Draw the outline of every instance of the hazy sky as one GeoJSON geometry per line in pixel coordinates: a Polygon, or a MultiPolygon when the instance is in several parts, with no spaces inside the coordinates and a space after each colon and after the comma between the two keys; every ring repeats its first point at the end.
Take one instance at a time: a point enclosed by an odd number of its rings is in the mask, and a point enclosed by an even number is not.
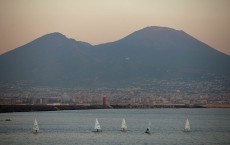
{"type": "Polygon", "coordinates": [[[170,27],[178,30],[182,30],[188,33],[194,37],[219,50],[230,55],[230,0],[0,0],[0,54],[23,45],[45,34],[53,32],[59,32],[70,38],[91,43],[92,44],[97,44],[114,41],[122,38],[135,31],[148,26],[159,26],[170,27]]]}

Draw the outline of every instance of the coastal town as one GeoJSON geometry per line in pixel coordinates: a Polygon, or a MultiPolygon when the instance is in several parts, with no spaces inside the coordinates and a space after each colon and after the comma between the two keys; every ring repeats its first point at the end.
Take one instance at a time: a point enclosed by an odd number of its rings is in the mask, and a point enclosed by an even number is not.
{"type": "Polygon", "coordinates": [[[129,86],[124,88],[66,88],[34,87],[27,82],[20,82],[12,84],[1,83],[0,100],[0,105],[75,105],[84,106],[97,105],[101,105],[106,103],[107,106],[122,105],[147,105],[151,106],[158,105],[170,105],[209,106],[215,105],[224,106],[230,106],[230,90],[224,86],[222,81],[208,82],[189,82],[191,83],[184,82],[180,82],[166,81],[163,80],[159,81],[152,81],[137,87],[135,84],[129,86]]]}

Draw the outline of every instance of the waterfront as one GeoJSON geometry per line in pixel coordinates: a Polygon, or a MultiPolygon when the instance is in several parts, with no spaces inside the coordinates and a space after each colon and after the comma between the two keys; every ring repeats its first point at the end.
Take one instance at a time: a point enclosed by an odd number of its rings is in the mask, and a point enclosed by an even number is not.
{"type": "Polygon", "coordinates": [[[188,109],[183,108],[181,109],[113,109],[91,110],[54,111],[44,112],[28,112],[6,113],[0,114],[0,139],[2,145],[9,144],[13,145],[24,144],[46,144],[53,145],[51,144],[59,145],[63,144],[70,145],[77,144],[82,145],[101,144],[111,144],[109,145],[125,144],[147,145],[156,144],[230,144],[230,109],[204,109],[198,108],[188,109]],[[99,118],[98,119],[104,132],[96,134],[92,132],[94,126],[95,118],[99,118]],[[35,134],[31,133],[33,122],[35,117],[37,118],[41,132],[42,133],[35,134]],[[187,115],[191,124],[192,132],[186,133],[182,132],[187,115]],[[122,119],[125,118],[128,126],[128,131],[124,133],[119,131],[122,119]],[[151,127],[152,133],[151,135],[143,134],[150,120],[152,124],[151,127]],[[13,121],[4,121],[9,118],[13,121]]]}

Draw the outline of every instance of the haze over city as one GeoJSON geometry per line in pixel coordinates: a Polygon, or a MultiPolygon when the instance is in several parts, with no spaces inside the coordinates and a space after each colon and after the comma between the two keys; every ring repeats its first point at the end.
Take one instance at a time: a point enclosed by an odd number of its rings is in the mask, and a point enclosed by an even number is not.
{"type": "Polygon", "coordinates": [[[173,0],[175,1],[167,0],[111,0],[97,0],[93,1],[87,0],[32,0],[20,0],[16,1],[12,0],[0,0],[0,54],[1,54],[21,46],[45,34],[55,32],[59,32],[70,38],[74,38],[76,40],[88,42],[94,45],[118,40],[137,30],[138,30],[147,26],[164,26],[173,28],[178,30],[182,30],[205,43],[218,50],[227,54],[230,54],[230,28],[229,30],[230,22],[230,1],[226,0],[173,0]]]}

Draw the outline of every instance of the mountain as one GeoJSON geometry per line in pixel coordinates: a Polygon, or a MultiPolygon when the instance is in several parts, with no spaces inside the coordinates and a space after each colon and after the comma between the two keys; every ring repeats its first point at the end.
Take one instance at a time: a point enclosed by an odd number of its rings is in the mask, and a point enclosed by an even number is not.
{"type": "MultiPolygon", "coordinates": [[[[151,26],[135,32],[124,38],[118,41],[110,43],[103,44],[95,46],[99,52],[105,60],[102,60],[108,62],[105,64],[114,68],[111,72],[104,74],[111,74],[112,72],[116,72],[127,77],[139,77],[143,78],[143,76],[156,78],[163,78],[161,79],[176,77],[181,77],[186,74],[189,74],[184,77],[192,77],[196,80],[197,75],[202,76],[208,73],[223,74],[228,74],[230,71],[230,56],[222,53],[201,42],[182,31],[178,31],[170,28],[151,26]]],[[[111,69],[107,70],[110,71],[111,69]]]]}
{"type": "Polygon", "coordinates": [[[41,37],[23,46],[4,54],[0,56],[0,67],[3,69],[0,73],[0,80],[5,81],[21,81],[23,80],[35,82],[47,85],[54,85],[61,82],[65,84],[65,81],[69,82],[72,78],[77,77],[75,78],[82,77],[82,71],[86,71],[88,69],[86,65],[91,64],[91,58],[89,58],[88,53],[92,46],[88,43],[76,41],[75,40],[66,38],[65,36],[59,33],[52,33],[41,37]]]}
{"type": "Polygon", "coordinates": [[[31,81],[38,85],[55,86],[91,87],[118,86],[129,85],[133,83],[142,83],[148,80],[152,80],[156,79],[163,80],[191,80],[214,79],[218,76],[224,76],[230,79],[230,56],[222,53],[201,42],[184,32],[164,27],[151,26],[137,31],[117,41],[93,46],[88,43],[77,41],[70,39],[59,33],[52,33],[41,37],[27,44],[0,56],[0,81],[31,81]]]}

